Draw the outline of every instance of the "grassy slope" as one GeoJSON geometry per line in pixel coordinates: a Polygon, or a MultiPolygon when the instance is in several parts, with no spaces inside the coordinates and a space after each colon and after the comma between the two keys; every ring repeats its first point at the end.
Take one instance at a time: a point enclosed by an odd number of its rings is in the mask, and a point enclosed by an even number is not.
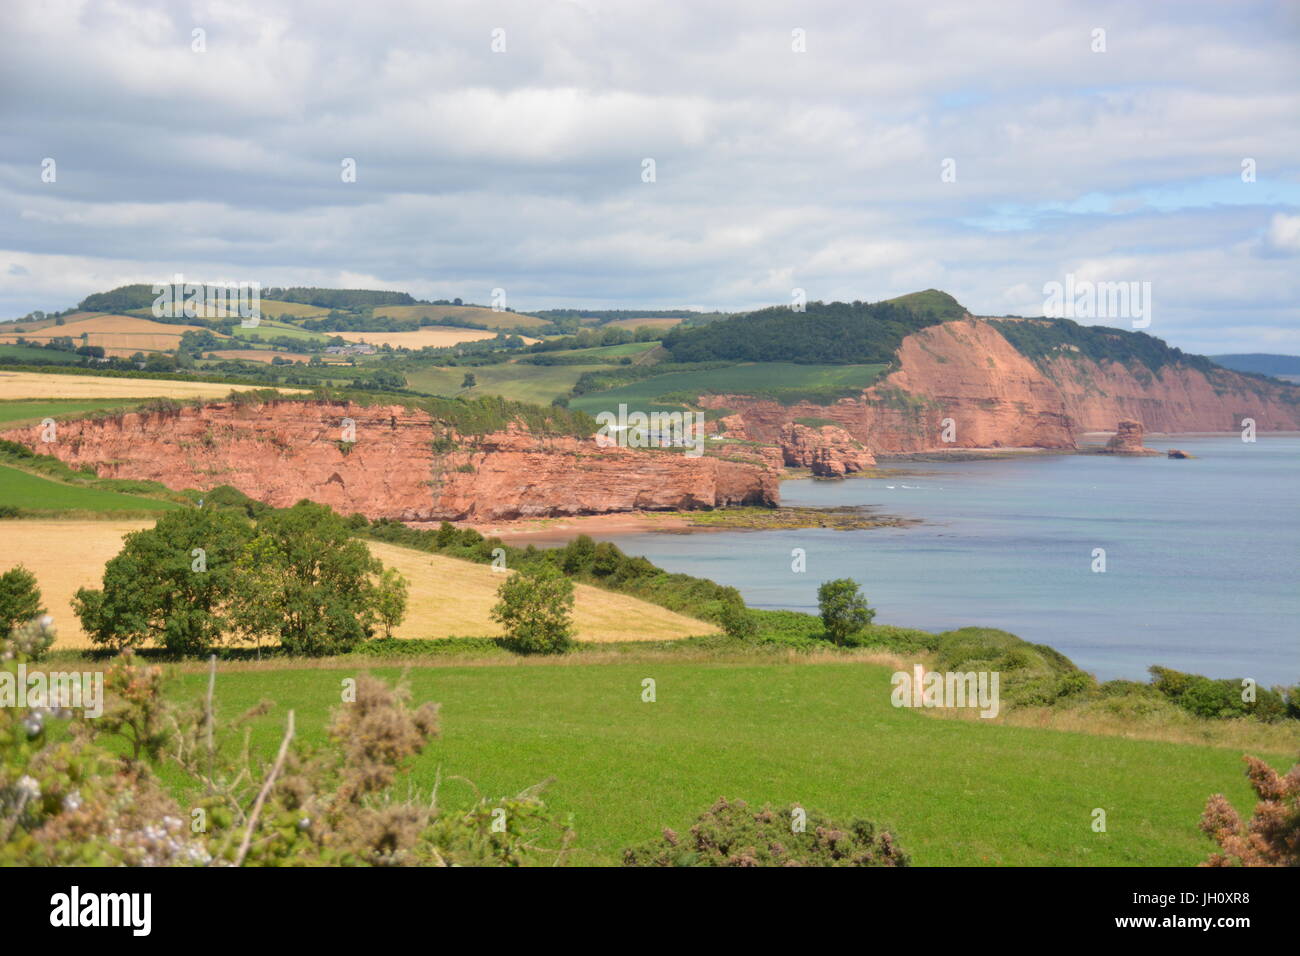
{"type": "Polygon", "coordinates": [[[0,345],[0,361],[16,363],[53,361],[62,364],[75,364],[81,361],[81,357],[69,352],[24,345],[0,345]]]}
{"type": "MultiPolygon", "coordinates": [[[[0,505],[16,506],[26,511],[53,511],[133,512],[170,510],[180,505],[169,502],[94,488],[65,484],[0,464],[0,505]]],[[[78,553],[74,551],[64,556],[65,560],[78,553]]],[[[14,525],[7,525],[6,531],[12,530],[14,525]]]]}
{"type": "MultiPolygon", "coordinates": [[[[720,664],[650,661],[635,663],[415,668],[409,674],[415,700],[441,701],[443,737],[413,766],[413,781],[427,793],[441,768],[441,802],[462,806],[471,793],[454,775],[471,780],[485,795],[501,796],[554,776],[546,798],[553,810],[573,814],[583,861],[616,863],[620,847],[653,837],[665,825],[681,830],[720,795],[782,805],[799,802],[839,816],[862,815],[892,826],[918,865],[1191,865],[1204,858],[1210,845],[1195,828],[1207,796],[1222,791],[1243,811],[1253,804],[1238,754],[1230,750],[940,719],[890,705],[889,667],[860,663],[720,664]],[[1108,814],[1108,833],[1091,831],[1092,810],[1101,806],[1108,814]],[[657,703],[641,703],[641,680],[657,680],[657,703]]],[[[269,758],[281,735],[285,710],[294,708],[300,735],[319,742],[327,711],[338,701],[340,678],[354,671],[306,669],[223,671],[216,687],[222,714],[234,715],[268,697],[278,706],[254,724],[254,745],[269,758]]],[[[180,676],[174,694],[193,700],[206,686],[203,673],[180,676]]],[[[1260,754],[1279,766],[1290,766],[1285,754],[1260,754]]],[[[375,669],[392,680],[397,669],[375,669]]]]}
{"type": "Polygon", "coordinates": [[[232,334],[237,339],[269,340],[277,338],[287,338],[306,341],[327,342],[329,336],[304,329],[296,325],[271,320],[263,318],[256,327],[235,326],[232,334]]]}
{"type": "Polygon", "coordinates": [[[731,392],[742,394],[768,388],[816,388],[845,386],[868,387],[886,367],[882,365],[800,365],[788,363],[757,363],[703,371],[671,373],[636,382],[611,390],[585,395],[571,400],[571,407],[594,414],[599,411],[616,409],[619,403],[626,402],[631,410],[640,409],[647,411],[672,408],[654,401],[657,397],[676,392],[731,392]]]}
{"type": "Polygon", "coordinates": [[[38,422],[47,417],[56,417],[81,414],[105,409],[129,407],[133,402],[147,402],[148,398],[128,399],[107,398],[101,399],[0,400],[0,425],[7,426],[20,423],[38,422]]]}

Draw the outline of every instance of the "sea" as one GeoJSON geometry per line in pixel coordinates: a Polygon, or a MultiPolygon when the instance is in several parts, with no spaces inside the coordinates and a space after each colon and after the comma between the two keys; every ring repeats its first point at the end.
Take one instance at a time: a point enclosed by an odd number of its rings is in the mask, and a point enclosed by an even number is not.
{"type": "Polygon", "coordinates": [[[684,534],[647,533],[599,535],[671,571],[690,573],[736,587],[752,607],[816,612],[817,585],[834,577],[856,579],[876,612],[876,622],[939,631],[966,626],[999,628],[1061,651],[1100,679],[1145,679],[1151,664],[1223,678],[1252,678],[1264,686],[1300,684],[1300,436],[1261,435],[1252,443],[1235,436],[1147,437],[1151,449],[1181,448],[1196,457],[1186,460],[1075,454],[1035,454],[989,460],[881,464],[899,472],[888,477],[785,481],[781,487],[783,504],[815,507],[869,506],[881,513],[919,520],[911,526],[862,530],[726,531],[684,534]]]}

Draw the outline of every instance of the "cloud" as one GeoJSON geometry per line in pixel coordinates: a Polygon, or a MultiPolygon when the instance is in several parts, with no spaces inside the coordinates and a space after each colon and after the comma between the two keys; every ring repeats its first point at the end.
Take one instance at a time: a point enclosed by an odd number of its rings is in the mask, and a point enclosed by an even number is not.
{"type": "Polygon", "coordinates": [[[63,307],[100,288],[182,272],[275,283],[358,284],[481,301],[502,286],[514,307],[670,307],[692,302],[729,310],[787,301],[796,286],[815,299],[878,299],[925,287],[946,288],[977,313],[1040,311],[1042,285],[1068,274],[1152,282],[1158,308],[1153,332],[1188,350],[1249,351],[1295,341],[1300,285],[1290,258],[1300,251],[1300,93],[1294,61],[1295,17],[1271,3],[1153,5],[1016,0],[992,12],[955,0],[915,5],[819,0],[793,7],[777,0],[611,5],[565,0],[360,4],[345,0],[201,0],[185,7],[160,0],[52,1],[9,11],[0,42],[0,249],[0,316],[63,307]],[[41,181],[42,158],[57,159],[57,181],[41,181]],[[1257,182],[1241,182],[1242,159],[1256,160],[1257,182]],[[1091,52],[1092,30],[1106,29],[1106,53],[1091,52]],[[357,161],[356,183],[340,178],[344,158],[357,161]],[[643,159],[655,159],[656,181],[642,182],[643,159]],[[505,30],[506,53],[492,52],[494,29],[505,30]],[[804,30],[806,53],[792,50],[792,30],[804,30]],[[942,181],[943,160],[955,160],[956,181],[942,181]]]}

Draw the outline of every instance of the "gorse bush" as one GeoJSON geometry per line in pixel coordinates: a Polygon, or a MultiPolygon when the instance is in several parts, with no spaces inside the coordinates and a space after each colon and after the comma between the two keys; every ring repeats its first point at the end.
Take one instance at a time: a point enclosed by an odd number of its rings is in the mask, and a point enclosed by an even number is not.
{"type": "Polygon", "coordinates": [[[1219,845],[1220,852],[1214,854],[1202,865],[1212,867],[1249,866],[1300,867],[1300,764],[1294,765],[1286,776],[1282,776],[1257,757],[1245,756],[1248,778],[1259,799],[1250,820],[1245,822],[1221,793],[1209,798],[1199,828],[1219,845]]]}
{"type": "Polygon", "coordinates": [[[659,840],[624,850],[624,866],[705,866],[709,867],[784,866],[908,866],[909,860],[890,831],[877,828],[872,822],[856,819],[840,825],[815,812],[796,807],[781,812],[766,806],[755,812],[742,801],[718,800],[683,836],[667,828],[659,840]]]}
{"type": "MultiPolygon", "coordinates": [[[[99,719],[20,708],[0,708],[0,865],[121,866],[516,865],[562,862],[573,833],[548,813],[535,788],[498,800],[481,800],[461,813],[441,809],[436,794],[392,793],[398,777],[439,735],[438,708],[433,703],[412,708],[406,691],[363,675],[357,680],[355,699],[335,707],[324,746],[304,743],[288,713],[284,738],[273,762],[251,757],[242,730],[247,721],[271,708],[267,703],[230,722],[218,719],[215,694],[181,707],[162,698],[163,671],[137,665],[127,652],[107,672],[105,713],[99,719]],[[183,777],[193,802],[183,806],[159,783],[161,774],[183,777]]],[[[8,643],[1,667],[11,670],[26,659],[8,643]]]]}

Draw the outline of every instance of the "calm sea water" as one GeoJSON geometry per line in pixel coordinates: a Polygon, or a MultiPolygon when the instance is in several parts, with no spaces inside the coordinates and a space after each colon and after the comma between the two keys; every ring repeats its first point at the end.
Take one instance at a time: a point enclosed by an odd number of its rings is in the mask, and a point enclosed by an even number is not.
{"type": "Polygon", "coordinates": [[[784,503],[817,506],[872,505],[885,513],[921,518],[924,524],[905,528],[844,532],[815,530],[678,535],[652,534],[608,536],[628,553],[644,555],[666,569],[704,576],[738,588],[751,606],[815,611],[817,584],[830,578],[854,577],[877,610],[877,622],[938,630],[970,625],[1001,628],[1056,648],[1101,678],[1144,678],[1149,665],[1158,664],[1218,677],[1252,677],[1265,685],[1300,682],[1300,437],[1262,437],[1252,444],[1231,436],[1148,441],[1156,450],[1179,446],[1198,457],[1187,461],[1068,455],[908,466],[924,473],[889,479],[783,482],[784,503]],[[791,572],[793,548],[806,549],[807,573],[791,572]],[[1105,549],[1106,572],[1092,571],[1096,548],[1105,549]]]}

